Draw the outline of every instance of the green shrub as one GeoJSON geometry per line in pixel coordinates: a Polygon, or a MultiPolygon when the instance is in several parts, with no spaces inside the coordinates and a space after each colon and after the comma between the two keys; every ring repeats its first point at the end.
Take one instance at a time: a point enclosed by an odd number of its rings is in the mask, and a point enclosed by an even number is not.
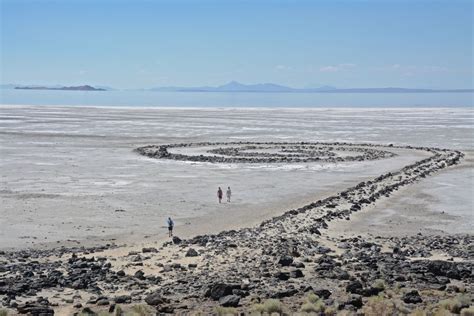
{"type": "Polygon", "coordinates": [[[306,298],[306,299],[308,303],[313,303],[313,304],[317,302],[318,302],[319,298],[320,299],[318,295],[317,295],[313,292],[309,292],[306,298]]]}
{"type": "Polygon", "coordinates": [[[379,296],[372,297],[368,299],[367,303],[364,305],[362,310],[365,315],[388,315],[397,314],[397,310],[395,304],[390,300],[385,299],[383,296],[379,295],[379,296]]]}
{"type": "Polygon", "coordinates": [[[7,316],[8,315],[8,311],[4,309],[0,309],[0,316],[7,316]]]}
{"type": "Polygon", "coordinates": [[[123,311],[122,309],[118,304],[115,308],[114,315],[117,316],[123,316],[123,311]]]}
{"type": "Polygon", "coordinates": [[[324,311],[324,314],[327,316],[336,316],[337,314],[337,309],[335,307],[329,306],[331,307],[327,307],[324,311]]]}
{"type": "Polygon", "coordinates": [[[320,300],[319,299],[316,303],[312,303],[308,302],[302,305],[301,310],[301,312],[308,313],[319,313],[325,311],[325,307],[324,303],[320,300]]]}
{"type": "Polygon", "coordinates": [[[373,288],[374,286],[374,288],[383,290],[386,289],[386,285],[385,281],[381,279],[377,279],[377,281],[376,279],[372,285],[373,288]]]}
{"type": "Polygon", "coordinates": [[[410,316],[426,316],[426,312],[422,310],[418,309],[414,310],[411,314],[410,312],[410,316]]]}
{"type": "Polygon", "coordinates": [[[465,295],[460,295],[458,296],[450,299],[446,299],[439,302],[439,306],[444,309],[456,314],[459,314],[462,308],[470,305],[470,298],[465,295]]]}
{"type": "Polygon", "coordinates": [[[276,299],[269,299],[264,302],[264,303],[260,304],[256,304],[252,307],[252,311],[258,313],[262,314],[263,313],[277,313],[281,314],[286,312],[286,308],[283,303],[276,299]]]}
{"type": "Polygon", "coordinates": [[[220,316],[235,315],[239,315],[239,311],[235,308],[231,307],[224,307],[220,306],[215,308],[215,313],[220,316]]]}
{"type": "Polygon", "coordinates": [[[452,316],[452,313],[445,309],[441,308],[440,308],[436,310],[435,311],[432,315],[435,316],[452,316]]]}

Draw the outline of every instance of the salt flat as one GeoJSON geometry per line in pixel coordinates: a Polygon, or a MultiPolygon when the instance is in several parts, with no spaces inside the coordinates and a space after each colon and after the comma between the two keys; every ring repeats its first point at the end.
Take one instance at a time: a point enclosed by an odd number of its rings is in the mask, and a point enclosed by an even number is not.
{"type": "MultiPolygon", "coordinates": [[[[257,224],[264,219],[340,191],[350,186],[426,157],[425,152],[396,149],[397,157],[382,160],[331,164],[321,163],[295,164],[258,164],[252,165],[196,163],[149,159],[132,151],[137,147],[152,144],[211,141],[333,141],[442,147],[467,151],[473,150],[473,112],[470,108],[432,109],[321,109],[242,109],[216,108],[184,109],[26,106],[5,106],[0,106],[0,164],[1,172],[0,203],[0,248],[18,248],[36,245],[52,245],[68,243],[99,243],[113,240],[131,242],[146,239],[163,239],[166,235],[165,220],[169,215],[176,219],[178,235],[186,236],[257,224]],[[225,187],[232,186],[234,194],[233,203],[218,205],[215,194],[217,186],[225,187]]],[[[419,183],[425,194],[436,194],[436,199],[420,199],[426,212],[445,211],[428,224],[438,230],[466,229],[456,223],[473,222],[472,164],[461,164],[462,172],[456,168],[445,170],[435,180],[425,179],[419,183]],[[437,205],[451,205],[441,210],[437,205]],[[450,182],[450,190],[444,187],[450,182]]],[[[392,217],[397,215],[400,204],[417,196],[409,188],[396,196],[398,205],[391,207],[392,217]]],[[[375,213],[380,224],[384,217],[383,209],[375,213]]]]}

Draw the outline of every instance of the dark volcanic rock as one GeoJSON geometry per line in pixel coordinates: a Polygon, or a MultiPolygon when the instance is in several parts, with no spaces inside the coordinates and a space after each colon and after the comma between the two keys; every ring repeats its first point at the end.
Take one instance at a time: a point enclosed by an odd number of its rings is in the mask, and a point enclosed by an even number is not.
{"type": "Polygon", "coordinates": [[[199,254],[195,249],[191,248],[189,248],[188,251],[187,251],[185,256],[188,257],[195,257],[199,255],[199,254]]]}
{"type": "Polygon", "coordinates": [[[290,266],[293,262],[293,257],[289,256],[283,256],[279,258],[278,263],[283,266],[290,266]]]}
{"type": "Polygon", "coordinates": [[[54,311],[51,307],[47,306],[37,303],[27,303],[20,305],[17,307],[17,311],[21,314],[26,314],[34,316],[47,316],[54,315],[54,311]]]}
{"type": "Polygon", "coordinates": [[[240,297],[237,295],[228,295],[223,297],[222,296],[219,300],[219,304],[222,306],[227,307],[236,307],[238,306],[240,301],[240,297]]]}
{"type": "Polygon", "coordinates": [[[288,272],[284,272],[280,271],[275,274],[275,278],[279,279],[280,280],[285,281],[289,279],[290,277],[290,273],[288,272]]]}
{"type": "Polygon", "coordinates": [[[304,277],[304,276],[303,272],[299,269],[295,269],[290,271],[290,277],[293,278],[300,278],[304,277]]]}
{"type": "Polygon", "coordinates": [[[168,299],[164,298],[159,292],[155,292],[151,294],[150,293],[147,297],[146,295],[145,301],[148,305],[155,306],[163,304],[168,302],[168,299]]]}
{"type": "Polygon", "coordinates": [[[356,280],[349,283],[346,287],[346,292],[356,294],[360,294],[361,291],[363,287],[362,283],[360,281],[356,280]]]}
{"type": "Polygon", "coordinates": [[[417,290],[413,290],[409,292],[408,292],[403,295],[402,300],[406,303],[417,304],[422,302],[423,301],[418,291],[417,290]]]}
{"type": "Polygon", "coordinates": [[[142,252],[145,253],[156,253],[159,251],[155,248],[153,247],[150,247],[146,248],[142,248],[142,252]]]}
{"type": "Polygon", "coordinates": [[[319,297],[324,299],[328,299],[331,295],[331,292],[329,290],[325,289],[316,289],[312,291],[319,297]]]}
{"type": "Polygon", "coordinates": [[[209,288],[206,294],[206,296],[210,297],[215,300],[219,300],[221,298],[225,296],[232,295],[233,293],[233,289],[237,289],[241,287],[238,285],[229,284],[221,283],[215,283],[209,288]]]}
{"type": "Polygon", "coordinates": [[[344,305],[351,305],[355,307],[357,309],[361,308],[363,305],[362,298],[360,295],[356,295],[354,294],[350,296],[349,299],[345,301],[344,305]]]}
{"type": "Polygon", "coordinates": [[[287,288],[289,289],[284,289],[273,292],[270,296],[273,298],[280,298],[289,297],[293,296],[298,293],[298,290],[297,290],[293,288],[287,288]]]}
{"type": "Polygon", "coordinates": [[[132,298],[131,297],[130,295],[119,295],[121,296],[116,296],[114,299],[115,303],[119,304],[128,303],[126,304],[131,303],[132,298]]]}

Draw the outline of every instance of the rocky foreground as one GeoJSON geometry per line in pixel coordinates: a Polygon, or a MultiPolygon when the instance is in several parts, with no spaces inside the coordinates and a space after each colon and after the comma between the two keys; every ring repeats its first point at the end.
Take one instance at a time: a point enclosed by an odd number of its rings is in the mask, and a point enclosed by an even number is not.
{"type": "Polygon", "coordinates": [[[185,240],[176,237],[161,246],[153,245],[139,249],[129,246],[106,245],[94,248],[61,248],[49,250],[28,250],[0,253],[0,290],[1,304],[11,313],[43,315],[83,313],[89,315],[102,310],[121,314],[124,310],[135,314],[187,313],[196,312],[230,314],[241,312],[278,312],[282,313],[305,312],[330,315],[339,313],[377,315],[448,313],[471,313],[474,278],[474,235],[415,236],[399,237],[329,237],[324,233],[331,221],[350,220],[351,213],[363,211],[381,199],[387,198],[397,190],[440,170],[459,163],[463,156],[461,152],[435,148],[420,148],[406,147],[429,152],[431,157],[357,185],[335,195],[286,212],[282,215],[265,221],[257,227],[226,231],[213,235],[204,235],[185,240]]]}

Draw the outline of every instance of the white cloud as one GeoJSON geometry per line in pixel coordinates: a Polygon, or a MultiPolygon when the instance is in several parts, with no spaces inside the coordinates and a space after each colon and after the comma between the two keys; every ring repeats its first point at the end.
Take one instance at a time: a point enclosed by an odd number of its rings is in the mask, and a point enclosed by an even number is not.
{"type": "Polygon", "coordinates": [[[441,66],[436,66],[431,65],[428,66],[424,65],[418,66],[410,65],[393,64],[375,68],[377,70],[382,71],[397,72],[405,76],[411,76],[419,74],[436,73],[443,73],[452,72],[453,70],[449,68],[441,66]]]}
{"type": "Polygon", "coordinates": [[[281,65],[276,65],[275,68],[276,71],[284,71],[291,70],[292,68],[292,67],[285,65],[283,65],[279,64],[281,65]]]}
{"type": "Polygon", "coordinates": [[[340,63],[342,64],[324,66],[319,69],[320,72],[335,72],[346,71],[354,68],[355,66],[356,68],[356,64],[348,63],[340,63]]]}

